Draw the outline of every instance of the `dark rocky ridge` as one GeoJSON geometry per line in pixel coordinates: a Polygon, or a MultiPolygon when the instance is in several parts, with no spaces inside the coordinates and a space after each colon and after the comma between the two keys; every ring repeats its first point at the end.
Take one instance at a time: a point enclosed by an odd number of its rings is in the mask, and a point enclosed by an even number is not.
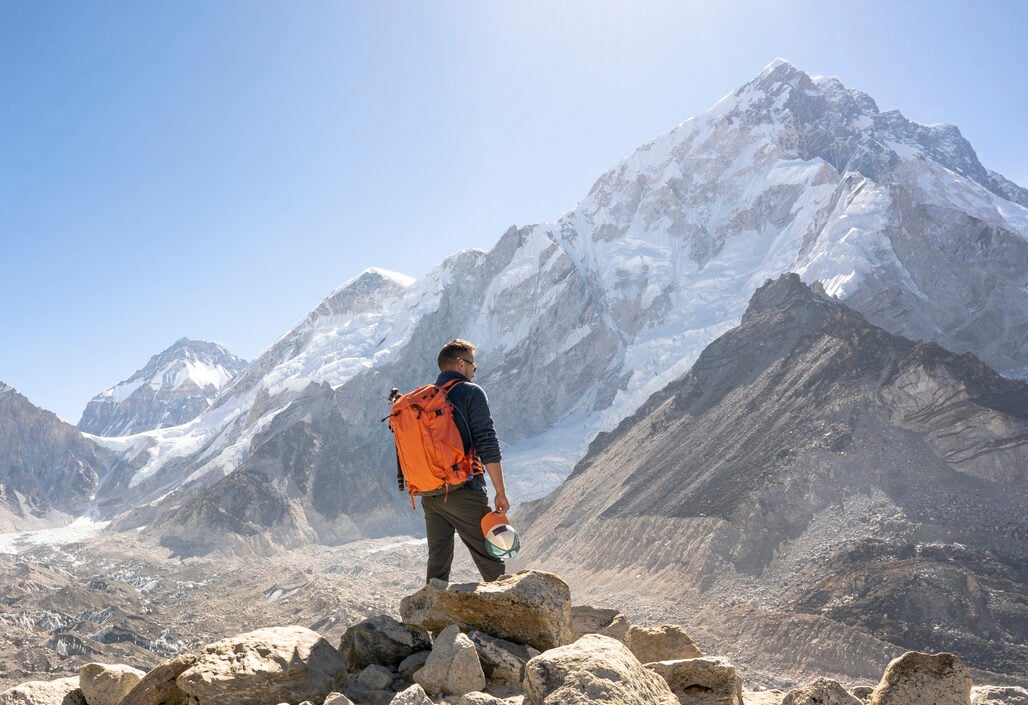
{"type": "Polygon", "coordinates": [[[843,671],[855,651],[885,646],[955,651],[977,668],[1013,675],[1028,670],[1028,598],[1028,520],[1023,512],[1028,491],[1028,385],[999,377],[976,358],[888,334],[848,308],[787,275],[758,289],[740,326],[710,344],[687,376],[664,389],[615,431],[598,438],[566,484],[545,499],[518,509],[516,520],[524,530],[525,554],[569,578],[573,586],[661,595],[682,610],[701,610],[711,630],[738,628],[753,631],[809,614],[802,627],[824,637],[842,625],[867,642],[827,658],[827,645],[820,655],[843,671]]]}
{"type": "Polygon", "coordinates": [[[53,413],[34,406],[13,388],[0,382],[0,532],[36,528],[55,523],[64,523],[84,512],[101,479],[115,461],[115,454],[97,446],[86,438],[73,426],[62,421],[53,413]]]}

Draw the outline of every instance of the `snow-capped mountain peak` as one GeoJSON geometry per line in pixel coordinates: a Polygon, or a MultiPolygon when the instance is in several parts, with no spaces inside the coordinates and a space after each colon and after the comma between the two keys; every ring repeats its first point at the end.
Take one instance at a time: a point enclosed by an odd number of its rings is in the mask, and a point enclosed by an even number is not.
{"type": "Polygon", "coordinates": [[[247,364],[219,344],[182,338],[160,354],[153,356],[146,365],[128,379],[100,393],[90,401],[78,426],[84,431],[101,436],[122,436],[185,423],[207,408],[223,387],[247,364]]]}

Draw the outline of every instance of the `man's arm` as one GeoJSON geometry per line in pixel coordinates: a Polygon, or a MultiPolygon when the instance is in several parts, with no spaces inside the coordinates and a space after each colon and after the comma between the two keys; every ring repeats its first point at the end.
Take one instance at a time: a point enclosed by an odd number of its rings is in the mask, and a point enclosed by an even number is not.
{"type": "Polygon", "coordinates": [[[494,507],[494,511],[505,512],[509,511],[510,505],[506,495],[501,462],[497,462],[485,463],[485,467],[495,491],[494,507]]]}

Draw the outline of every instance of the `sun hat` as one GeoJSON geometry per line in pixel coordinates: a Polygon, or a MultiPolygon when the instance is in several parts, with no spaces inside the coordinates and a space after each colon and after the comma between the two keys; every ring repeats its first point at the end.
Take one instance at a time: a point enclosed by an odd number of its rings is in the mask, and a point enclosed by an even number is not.
{"type": "Polygon", "coordinates": [[[485,541],[485,550],[491,555],[498,558],[513,558],[520,549],[520,538],[518,534],[513,528],[504,512],[493,511],[487,514],[482,518],[481,525],[485,541]]]}

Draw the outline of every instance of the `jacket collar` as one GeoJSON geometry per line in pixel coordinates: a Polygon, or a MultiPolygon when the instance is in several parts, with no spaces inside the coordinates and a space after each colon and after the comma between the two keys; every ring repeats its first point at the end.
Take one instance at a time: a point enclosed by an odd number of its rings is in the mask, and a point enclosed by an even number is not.
{"type": "Polygon", "coordinates": [[[464,382],[469,382],[470,380],[464,375],[454,370],[448,370],[440,373],[436,381],[436,385],[440,386],[454,379],[458,379],[464,382]]]}

